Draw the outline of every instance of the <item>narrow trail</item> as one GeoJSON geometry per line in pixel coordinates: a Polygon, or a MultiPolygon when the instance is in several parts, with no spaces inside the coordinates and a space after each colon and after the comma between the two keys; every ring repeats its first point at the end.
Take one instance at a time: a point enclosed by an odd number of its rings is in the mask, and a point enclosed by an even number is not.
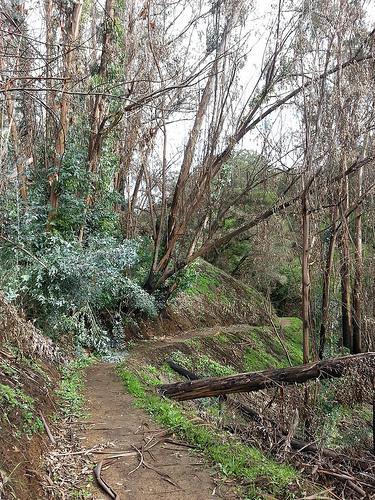
{"type": "MultiPolygon", "coordinates": [[[[116,451],[143,450],[144,464],[139,465],[141,461],[138,452],[131,456],[110,460],[110,467],[103,466],[102,477],[118,495],[120,499],[141,500],[149,499],[180,500],[203,500],[215,498],[237,498],[226,490],[225,493],[210,469],[204,462],[201,456],[185,446],[164,441],[166,430],[159,426],[142,410],[134,406],[134,399],[124,389],[113,364],[99,363],[87,368],[85,394],[89,415],[89,423],[79,436],[84,447],[91,448],[100,444],[112,452],[116,451]],[[151,444],[149,451],[144,451],[151,444]]],[[[96,500],[111,498],[97,488],[92,498],[96,500]]],[[[96,455],[96,460],[100,461],[105,455],[96,455]]]]}

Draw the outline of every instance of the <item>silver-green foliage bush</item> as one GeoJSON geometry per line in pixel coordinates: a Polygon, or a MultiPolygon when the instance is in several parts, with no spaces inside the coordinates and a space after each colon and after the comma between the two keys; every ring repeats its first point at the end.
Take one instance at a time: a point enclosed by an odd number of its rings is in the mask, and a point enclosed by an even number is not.
{"type": "Polygon", "coordinates": [[[13,251],[13,259],[8,259],[8,270],[2,274],[8,278],[2,283],[2,287],[9,299],[20,303],[36,321],[37,325],[47,333],[56,337],[62,334],[71,334],[79,345],[102,352],[108,348],[111,325],[118,324],[120,319],[139,313],[151,317],[157,313],[153,297],[143,290],[134,277],[139,258],[140,242],[128,241],[118,242],[111,237],[91,239],[84,247],[75,242],[69,242],[55,236],[49,236],[38,258],[40,262],[19,250],[13,251]]]}

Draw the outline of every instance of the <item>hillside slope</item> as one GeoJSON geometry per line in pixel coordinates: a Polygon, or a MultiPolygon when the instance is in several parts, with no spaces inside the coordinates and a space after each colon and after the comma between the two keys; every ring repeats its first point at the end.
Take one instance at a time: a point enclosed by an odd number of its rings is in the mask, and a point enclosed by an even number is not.
{"type": "Polygon", "coordinates": [[[15,309],[0,296],[0,498],[43,498],[41,483],[42,454],[48,443],[42,419],[54,411],[53,395],[58,379],[57,365],[63,358],[61,352],[47,339],[40,334],[31,323],[21,318],[15,309]]]}
{"type": "MultiPolygon", "coordinates": [[[[231,276],[222,270],[203,260],[199,259],[192,264],[180,275],[175,284],[175,289],[168,301],[167,307],[157,320],[143,322],[138,333],[140,337],[150,337],[164,335],[175,335],[182,331],[220,325],[226,326],[236,324],[263,325],[268,323],[269,314],[274,312],[263,296],[254,289],[231,276]]],[[[132,337],[135,331],[128,331],[128,337],[132,337]]]]}

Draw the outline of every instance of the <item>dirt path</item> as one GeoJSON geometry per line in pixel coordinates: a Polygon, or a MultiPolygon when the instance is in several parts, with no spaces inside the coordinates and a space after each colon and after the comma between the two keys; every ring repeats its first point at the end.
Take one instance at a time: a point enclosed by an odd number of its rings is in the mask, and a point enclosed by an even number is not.
{"type": "MultiPolygon", "coordinates": [[[[81,433],[80,438],[84,447],[88,449],[101,444],[111,451],[126,451],[146,448],[148,443],[160,442],[144,453],[144,459],[149,468],[142,465],[135,470],[140,463],[139,456],[124,457],[111,461],[109,467],[103,469],[102,475],[105,480],[116,492],[121,500],[129,499],[134,500],[156,499],[171,500],[203,500],[215,498],[237,498],[221,488],[212,472],[199,455],[188,448],[175,444],[164,442],[161,438],[165,436],[165,430],[160,427],[142,410],[134,407],[134,399],[125,390],[115,372],[114,365],[101,363],[94,365],[87,370],[87,379],[85,393],[90,423],[81,433]]],[[[92,498],[96,500],[110,498],[97,489],[92,498]]],[[[96,455],[96,461],[100,460],[106,455],[96,455]]]]}

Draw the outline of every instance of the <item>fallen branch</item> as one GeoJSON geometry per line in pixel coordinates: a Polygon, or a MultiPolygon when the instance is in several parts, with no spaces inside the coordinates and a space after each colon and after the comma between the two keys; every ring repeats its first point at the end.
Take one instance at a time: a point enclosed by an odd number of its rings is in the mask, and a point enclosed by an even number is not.
{"type": "Polygon", "coordinates": [[[119,497],[115,491],[102,479],[101,474],[102,467],[103,465],[103,461],[100,461],[95,467],[93,471],[95,477],[98,484],[104,492],[106,492],[111,498],[115,500],[119,500],[119,497]]]}
{"type": "Polygon", "coordinates": [[[277,369],[268,369],[263,371],[246,373],[223,377],[218,377],[168,384],[160,385],[158,389],[160,393],[172,399],[181,401],[222,395],[222,394],[257,391],[277,385],[282,385],[301,384],[311,380],[322,379],[337,378],[343,376],[346,370],[354,366],[358,366],[362,363],[370,364],[375,367],[375,352],[353,355],[320,361],[294,367],[277,369]]]}
{"type": "Polygon", "coordinates": [[[42,413],[40,412],[39,411],[39,415],[42,421],[47,434],[50,441],[54,446],[56,443],[56,442],[46,421],[42,413]]]}

